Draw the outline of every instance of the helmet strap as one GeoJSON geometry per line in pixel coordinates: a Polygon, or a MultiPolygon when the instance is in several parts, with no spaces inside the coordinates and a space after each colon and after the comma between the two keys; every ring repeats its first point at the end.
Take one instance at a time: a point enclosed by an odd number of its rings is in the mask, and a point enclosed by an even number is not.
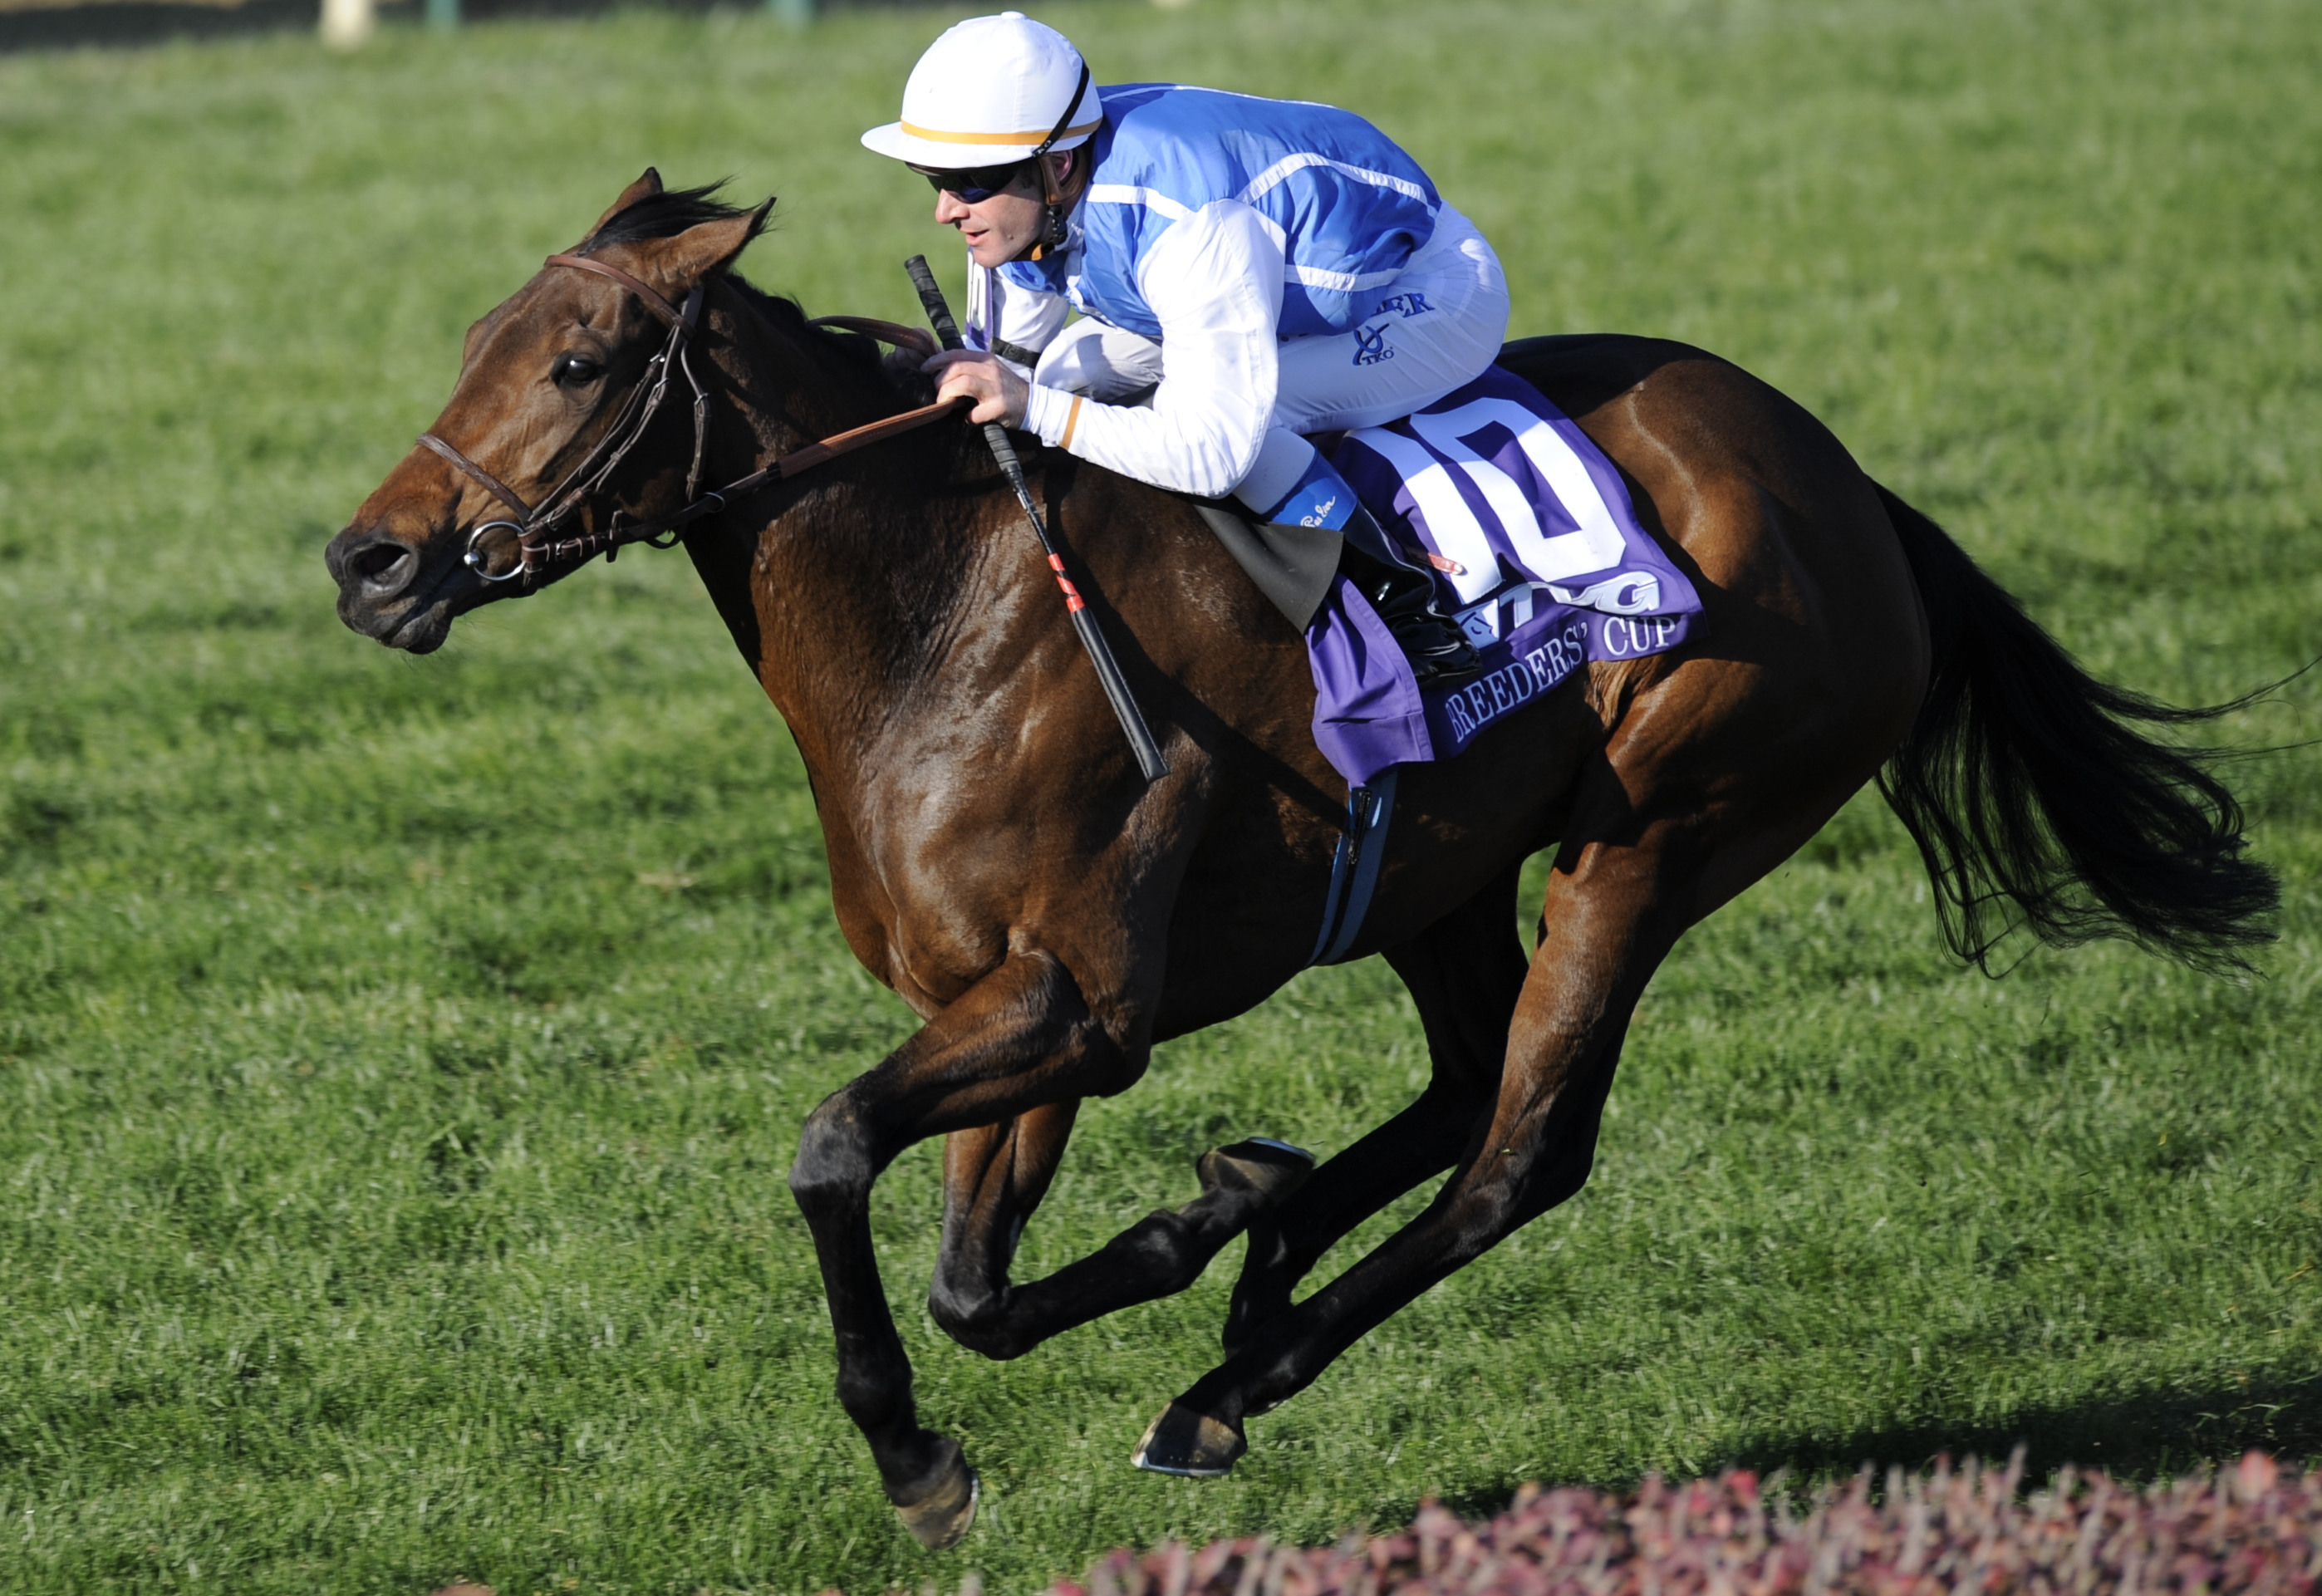
{"type": "Polygon", "coordinates": [[[1084,60],[1073,94],[1051,131],[1028,158],[1035,163],[1044,193],[1046,210],[1043,234],[1028,257],[1036,261],[1042,260],[1047,251],[1062,248],[1068,236],[1065,198],[1047,158],[1056,141],[1064,134],[1088,88],[1091,74],[1084,60]]]}

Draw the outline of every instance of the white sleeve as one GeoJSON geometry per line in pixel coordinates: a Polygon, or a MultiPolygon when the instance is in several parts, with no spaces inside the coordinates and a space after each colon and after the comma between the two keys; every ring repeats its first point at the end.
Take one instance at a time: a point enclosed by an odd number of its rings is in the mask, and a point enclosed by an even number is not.
{"type": "Polygon", "coordinates": [[[1049,388],[1033,387],[1025,422],[1044,442],[1129,476],[1176,491],[1217,498],[1230,492],[1253,467],[1274,412],[1278,381],[1277,330],[1284,286],[1283,245],[1256,209],[1238,200],[1220,200],[1170,226],[1138,267],[1138,288],[1160,324],[1165,373],[1147,407],[1111,406],[1049,388]]]}
{"type": "MultiPolygon", "coordinates": [[[[997,271],[977,266],[971,258],[967,269],[968,303],[964,341],[972,349],[992,351],[1003,344],[1030,354],[1035,361],[1065,325],[1071,307],[1063,295],[1024,288],[1002,279],[997,271]]],[[[1004,353],[998,357],[1029,381],[1033,363],[1004,353]]]]}

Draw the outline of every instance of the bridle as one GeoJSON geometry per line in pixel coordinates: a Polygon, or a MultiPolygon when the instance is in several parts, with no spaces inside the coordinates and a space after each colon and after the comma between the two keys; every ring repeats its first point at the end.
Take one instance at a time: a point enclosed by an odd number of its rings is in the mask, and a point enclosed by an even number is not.
{"type": "MultiPolygon", "coordinates": [[[[563,252],[547,257],[544,266],[571,268],[602,276],[630,292],[670,331],[597,445],[536,506],[432,430],[416,440],[507,507],[517,518],[486,520],[469,528],[462,562],[482,581],[494,583],[522,579],[527,587],[603,555],[610,561],[621,547],[638,543],[663,549],[673,545],[685,527],[774,482],[792,477],[846,453],[935,421],[955,409],[967,395],[910,410],[808,445],[716,490],[699,491],[707,438],[708,392],[690,365],[689,345],[698,329],[705,288],[694,286],[681,308],[654,288],[622,270],[587,257],[563,252]],[[547,535],[605,486],[651,425],[667,396],[672,371],[682,372],[691,391],[694,439],[682,509],[657,521],[624,524],[617,506],[605,528],[560,540],[547,535]],[[496,572],[486,537],[497,531],[512,535],[515,562],[496,572]]],[[[863,333],[888,343],[934,353],[935,340],[920,329],[865,317],[836,316],[816,318],[809,324],[863,333]]]]}

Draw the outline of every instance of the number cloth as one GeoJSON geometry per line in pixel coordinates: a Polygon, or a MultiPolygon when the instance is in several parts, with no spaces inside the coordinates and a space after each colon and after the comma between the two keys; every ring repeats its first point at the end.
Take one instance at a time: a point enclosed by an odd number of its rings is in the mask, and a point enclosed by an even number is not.
{"type": "Polygon", "coordinates": [[[1452,758],[1488,726],[1558,685],[1583,663],[1658,654],[1684,643],[1702,606],[1694,587],[1638,523],[1623,479],[1587,436],[1528,382],[1498,367],[1406,419],[1351,431],[1332,449],[1331,462],[1393,537],[1440,555],[1439,602],[1476,644],[1485,674],[1460,687],[1420,692],[1403,653],[1355,587],[1340,575],[1306,632],[1318,698],[1312,723],[1319,746],[1352,787],[1365,785],[1394,764],[1452,758]]]}

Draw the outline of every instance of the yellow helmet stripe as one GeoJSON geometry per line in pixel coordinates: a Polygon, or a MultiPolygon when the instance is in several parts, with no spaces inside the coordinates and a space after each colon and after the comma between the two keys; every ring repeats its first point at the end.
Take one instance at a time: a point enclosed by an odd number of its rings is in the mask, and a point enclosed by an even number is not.
{"type": "MultiPolygon", "coordinates": [[[[1019,133],[993,133],[955,132],[929,129],[903,120],[899,125],[905,133],[932,142],[972,145],[1017,145],[1036,146],[1048,136],[1047,130],[1038,129],[1019,133]]],[[[1057,138],[1077,137],[1092,133],[1103,124],[1101,115],[1089,123],[1065,130],[1057,138]]]]}

